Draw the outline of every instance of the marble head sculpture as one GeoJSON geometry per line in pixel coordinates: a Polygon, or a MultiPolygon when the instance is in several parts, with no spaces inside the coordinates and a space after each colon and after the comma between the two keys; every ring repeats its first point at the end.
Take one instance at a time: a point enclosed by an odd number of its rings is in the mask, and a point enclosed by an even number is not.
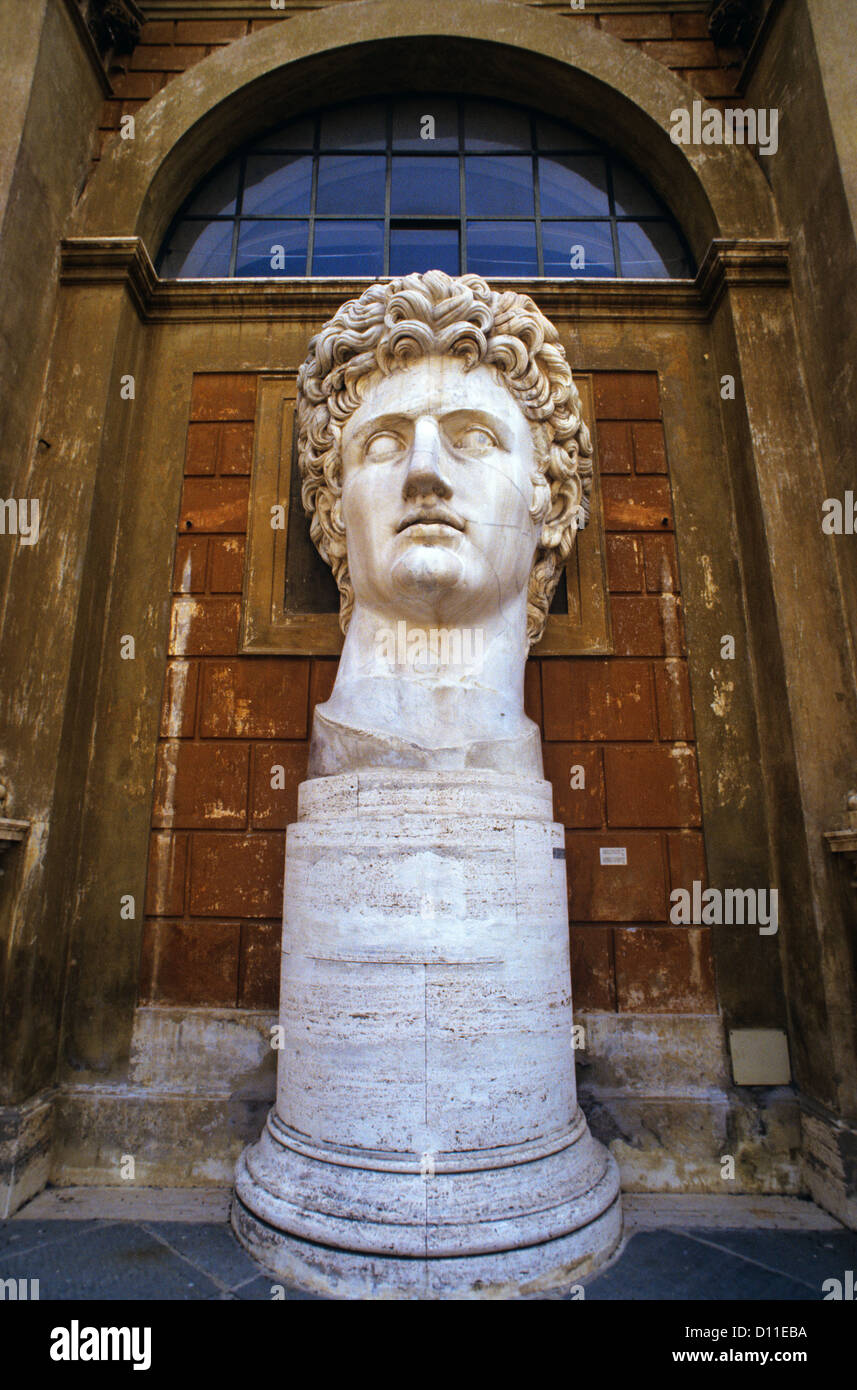
{"type": "Polygon", "coordinates": [[[431,272],[373,286],[341,309],[313,340],[298,381],[299,458],[312,537],[339,584],[344,644],[333,693],[314,713],[308,772],[286,843],[277,1097],[262,1136],[239,1160],[231,1221],[239,1238],[266,1267],[308,1289],[346,1297],[507,1297],[564,1285],[607,1259],[621,1237],[618,1168],[588,1130],[575,1089],[564,828],[553,822],[552,786],[543,779],[539,730],[523,711],[524,671],[528,647],[543,631],[552,593],[586,511],[592,449],[557,331],[525,295],[494,291],[481,278],[431,272]]]}
{"type": "Polygon", "coordinates": [[[527,295],[495,291],[480,277],[430,272],[371,286],[360,298],[346,303],[313,340],[298,379],[299,458],[304,505],[311,518],[311,537],[336,578],[346,641],[334,696],[317,712],[309,775],[327,775],[363,763],[426,766],[420,750],[431,750],[432,766],[488,766],[542,771],[536,731],[522,713],[523,669],[528,643],[538,642],[561,571],[587,515],[592,471],[590,440],[559,334],[527,295]],[[402,653],[419,649],[419,633],[428,633],[423,662],[402,660],[402,653]],[[479,662],[454,659],[463,651],[479,654],[479,662]],[[445,634],[447,660],[436,659],[445,634]],[[384,687],[395,677],[396,695],[384,687]],[[383,640],[395,630],[402,641],[383,640]]]}

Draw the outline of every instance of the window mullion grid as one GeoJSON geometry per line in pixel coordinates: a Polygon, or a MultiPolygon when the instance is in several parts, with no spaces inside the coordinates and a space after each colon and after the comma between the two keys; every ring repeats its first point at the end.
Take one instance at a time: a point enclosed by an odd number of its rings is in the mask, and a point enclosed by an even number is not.
{"type": "Polygon", "coordinates": [[[613,172],[612,160],[605,153],[604,157],[605,161],[608,195],[610,224],[614,256],[616,278],[623,278],[614,195],[613,172]]]}
{"type": "Polygon", "coordinates": [[[464,127],[464,102],[462,98],[457,98],[457,118],[460,203],[459,220],[459,266],[461,275],[467,272],[467,244],[465,154],[464,127]]]}
{"type": "Polygon", "coordinates": [[[537,256],[537,273],[540,278],[544,278],[544,265],[541,208],[540,201],[540,180],[539,159],[536,144],[536,122],[535,117],[531,115],[530,122],[531,155],[533,170],[534,204],[537,256]]]}
{"type": "Polygon", "coordinates": [[[229,278],[235,278],[236,272],[238,244],[243,210],[243,201],[245,182],[247,155],[246,150],[240,155],[238,185],[236,196],[236,213],[234,221],[228,273],[229,278]]]}
{"type": "Polygon", "coordinates": [[[311,279],[314,253],[314,245],[320,147],[320,133],[321,115],[317,114],[314,120],[312,166],[311,193],[308,227],[308,236],[306,270],[306,276],[311,279]]]}
{"type": "Polygon", "coordinates": [[[386,146],[385,155],[385,200],[384,223],[383,268],[382,273],[386,276],[390,276],[391,206],[392,146],[393,142],[393,102],[389,101],[386,108],[385,127],[386,146]]]}

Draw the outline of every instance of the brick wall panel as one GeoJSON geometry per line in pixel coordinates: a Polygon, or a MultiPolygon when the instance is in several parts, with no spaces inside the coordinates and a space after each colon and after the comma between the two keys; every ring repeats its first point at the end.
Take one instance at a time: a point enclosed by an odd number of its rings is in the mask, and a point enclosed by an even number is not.
{"type": "Polygon", "coordinates": [[[209,541],[205,537],[187,536],[178,536],[174,563],[173,592],[179,594],[205,593],[209,541]]]}
{"type": "Polygon", "coordinates": [[[264,829],[285,829],[297,820],[297,802],[298,786],[307,777],[308,742],[278,742],[274,743],[261,743],[254,746],[253,756],[251,818],[253,827],[264,829]],[[281,789],[272,787],[272,771],[274,767],[282,767],[284,785],[281,789]]]}
{"type": "Polygon", "coordinates": [[[669,13],[652,13],[650,14],[628,14],[610,15],[604,14],[600,16],[600,28],[618,38],[634,41],[641,40],[665,40],[673,37],[669,13]]]}
{"type": "Polygon", "coordinates": [[[141,42],[147,45],[167,45],[172,43],[174,38],[175,24],[173,20],[161,21],[147,20],[143,26],[141,33],[141,42]]]}
{"type": "Polygon", "coordinates": [[[654,58],[665,66],[675,69],[713,68],[719,65],[718,51],[711,39],[653,41],[643,43],[642,47],[647,56],[654,58]]]}
{"type": "Polygon", "coordinates": [[[191,738],[195,732],[199,671],[199,663],[186,660],[168,661],[160,733],[161,738],[191,738]]]}
{"type": "Polygon", "coordinates": [[[185,466],[185,476],[206,475],[213,476],[217,469],[217,461],[220,438],[220,427],[218,423],[204,422],[192,422],[188,429],[185,466]]]}
{"type": "Polygon", "coordinates": [[[132,53],[130,65],[131,69],[137,71],[154,71],[170,73],[182,72],[206,56],[205,45],[151,45],[141,44],[132,53]]]}
{"type": "Polygon", "coordinates": [[[99,128],[110,133],[118,130],[123,112],[123,102],[119,100],[111,100],[104,103],[99,120],[99,128]]]}
{"type": "Polygon", "coordinates": [[[617,999],[619,1011],[633,1013],[710,1013],[716,1010],[713,963],[709,930],[705,928],[617,928],[614,933],[617,999]]]}
{"type": "Polygon", "coordinates": [[[240,927],[238,923],[198,923],[162,921],[149,924],[144,936],[142,968],[142,1002],[164,1005],[182,1004],[200,1007],[235,1007],[237,1003],[239,962],[240,927]]]}
{"type": "Polygon", "coordinates": [[[248,775],[249,757],[247,745],[237,742],[222,743],[213,741],[198,743],[169,741],[161,744],[158,751],[152,825],[181,828],[202,828],[208,825],[223,829],[246,828],[248,813],[248,775]]]}
{"type": "Polygon", "coordinates": [[[639,474],[664,474],[668,472],[662,425],[659,421],[635,422],[631,427],[635,470],[639,474]]]}
{"type": "Polygon", "coordinates": [[[194,832],[191,844],[188,901],[189,914],[194,917],[269,918],[282,914],[284,836],[280,833],[258,833],[245,835],[211,832],[194,832]]]}
{"type": "Polygon", "coordinates": [[[704,888],[708,886],[704,844],[702,834],[696,831],[680,831],[667,834],[670,893],[680,888],[692,893],[693,882],[700,882],[704,888]]]}
{"type": "Polygon", "coordinates": [[[607,824],[612,827],[664,827],[676,825],[696,826],[701,824],[701,817],[695,752],[686,748],[638,746],[629,748],[607,747],[604,752],[607,824]]]}
{"type": "Polygon", "coordinates": [[[145,913],[152,916],[179,916],[184,912],[188,856],[188,836],[181,834],[166,834],[154,832],[150,838],[145,913]]]}
{"type": "Polygon", "coordinates": [[[605,477],[602,481],[602,493],[605,527],[608,531],[647,530],[666,530],[672,525],[672,506],[668,479],[634,476],[630,477],[605,477]]]}
{"type": "Polygon", "coordinates": [[[660,407],[657,377],[655,373],[622,372],[612,373],[598,373],[594,377],[595,414],[598,421],[660,420],[660,407]]]}
{"type": "Polygon", "coordinates": [[[241,929],[238,990],[238,1007],[245,1009],[267,1009],[276,1010],[279,1000],[279,986],[282,922],[278,919],[270,922],[244,922],[241,929]]]}
{"type": "Polygon", "coordinates": [[[606,926],[587,926],[575,925],[570,932],[572,995],[573,1005],[576,1015],[583,1010],[616,1011],[616,995],[613,956],[613,928],[606,926]]]}
{"type": "Polygon", "coordinates": [[[689,680],[685,662],[677,659],[669,659],[654,664],[656,702],[659,738],[666,741],[694,739],[694,725],[689,680]]]}
{"type": "Polygon", "coordinates": [[[615,653],[620,656],[664,656],[666,651],[661,600],[655,596],[633,596],[617,595],[611,602],[615,653]]]}
{"type": "Polygon", "coordinates": [[[611,593],[622,593],[641,592],[643,585],[643,547],[641,539],[635,536],[611,534],[606,537],[606,560],[608,587],[611,593]]]}
{"type": "Polygon", "coordinates": [[[590,746],[561,743],[547,743],[544,747],[544,777],[552,783],[555,819],[569,828],[600,828],[604,823],[604,798],[602,756],[601,750],[590,746]],[[573,767],[583,769],[584,787],[571,787],[571,771],[573,767]]]}
{"type": "Polygon", "coordinates": [[[671,17],[672,29],[672,36],[676,39],[705,39],[709,38],[708,17],[706,13],[673,13],[671,17]]]}
{"type": "Polygon", "coordinates": [[[180,44],[214,44],[227,42],[244,36],[247,31],[247,22],[244,18],[233,20],[179,20],[176,24],[175,41],[180,44]]]}
{"type": "Polygon", "coordinates": [[[662,836],[652,832],[617,830],[604,833],[568,831],[566,836],[568,877],[570,888],[570,917],[573,922],[665,922],[667,918],[666,865],[662,836]],[[599,852],[602,847],[626,848],[627,865],[601,865],[599,852]]]}
{"type": "Polygon", "coordinates": [[[191,407],[191,420],[196,421],[252,421],[255,416],[257,383],[254,374],[235,374],[203,373],[194,377],[191,407]]]}
{"type": "Polygon", "coordinates": [[[221,425],[219,472],[223,475],[250,475],[254,432],[252,423],[226,423],[221,425]]]}
{"type": "Polygon", "coordinates": [[[240,621],[240,600],[236,598],[216,597],[179,597],[174,600],[169,650],[171,655],[184,656],[221,656],[237,652],[240,621]]]}
{"type": "Polygon", "coordinates": [[[158,92],[164,84],[165,76],[163,72],[157,71],[140,71],[116,74],[111,80],[114,92],[118,99],[137,99],[148,100],[158,92]]]}
{"type": "Polygon", "coordinates": [[[631,474],[633,465],[633,455],[631,425],[624,421],[605,421],[598,422],[597,432],[598,452],[598,465],[600,474],[631,474]]]}
{"type": "Polygon", "coordinates": [[[712,98],[734,98],[738,82],[738,69],[732,70],[719,67],[714,69],[704,68],[680,70],[679,75],[703,95],[712,98]]]}
{"type": "Polygon", "coordinates": [[[248,481],[243,478],[216,478],[188,477],[184,483],[179,523],[181,531],[246,533],[249,499],[248,481]]]}
{"type": "Polygon", "coordinates": [[[301,659],[287,661],[281,658],[251,658],[239,661],[207,663],[203,672],[200,717],[200,737],[207,738],[302,739],[307,738],[307,712],[309,661],[301,659]]]}
{"type": "Polygon", "coordinates": [[[680,580],[677,554],[674,537],[668,533],[657,535],[646,535],[641,538],[645,564],[646,589],[650,593],[669,592],[680,593],[680,580]]]}
{"type": "Polygon", "coordinates": [[[651,740],[654,736],[654,705],[650,665],[644,662],[622,663],[606,660],[579,660],[553,659],[544,661],[542,675],[545,718],[545,738],[550,741],[651,740]]]}
{"type": "Polygon", "coordinates": [[[243,538],[234,536],[223,538],[212,538],[208,544],[208,563],[207,588],[211,594],[226,593],[238,594],[242,593],[245,561],[245,542],[243,538]]]}

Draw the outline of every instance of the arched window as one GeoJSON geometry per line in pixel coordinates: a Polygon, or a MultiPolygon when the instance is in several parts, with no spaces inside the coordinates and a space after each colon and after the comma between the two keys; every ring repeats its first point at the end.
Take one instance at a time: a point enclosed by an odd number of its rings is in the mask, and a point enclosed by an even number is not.
{"type": "Polygon", "coordinates": [[[340,105],[296,120],[251,143],[220,166],[197,188],[170,228],[158,259],[159,274],[168,278],[273,277],[376,277],[439,268],[455,274],[471,271],[490,277],[581,277],[684,278],[694,273],[691,257],[679,229],[661,201],[628,165],[582,131],[516,106],[479,100],[424,96],[340,105]]]}

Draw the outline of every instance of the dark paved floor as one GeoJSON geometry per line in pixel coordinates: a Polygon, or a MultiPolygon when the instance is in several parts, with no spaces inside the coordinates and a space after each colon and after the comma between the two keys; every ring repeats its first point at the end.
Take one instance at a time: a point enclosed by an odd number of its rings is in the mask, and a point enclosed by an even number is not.
{"type": "MultiPolygon", "coordinates": [[[[248,1259],[226,1224],[158,1221],[28,1220],[0,1222],[0,1279],[39,1279],[39,1299],[271,1300],[274,1280],[248,1259]]],[[[737,1300],[822,1301],[824,1281],[857,1270],[857,1233],[846,1231],[694,1230],[643,1231],[632,1235],[620,1259],[604,1273],[586,1284],[585,1300],[737,1300]]],[[[286,1298],[307,1299],[309,1295],[287,1290],[286,1298]]]]}

